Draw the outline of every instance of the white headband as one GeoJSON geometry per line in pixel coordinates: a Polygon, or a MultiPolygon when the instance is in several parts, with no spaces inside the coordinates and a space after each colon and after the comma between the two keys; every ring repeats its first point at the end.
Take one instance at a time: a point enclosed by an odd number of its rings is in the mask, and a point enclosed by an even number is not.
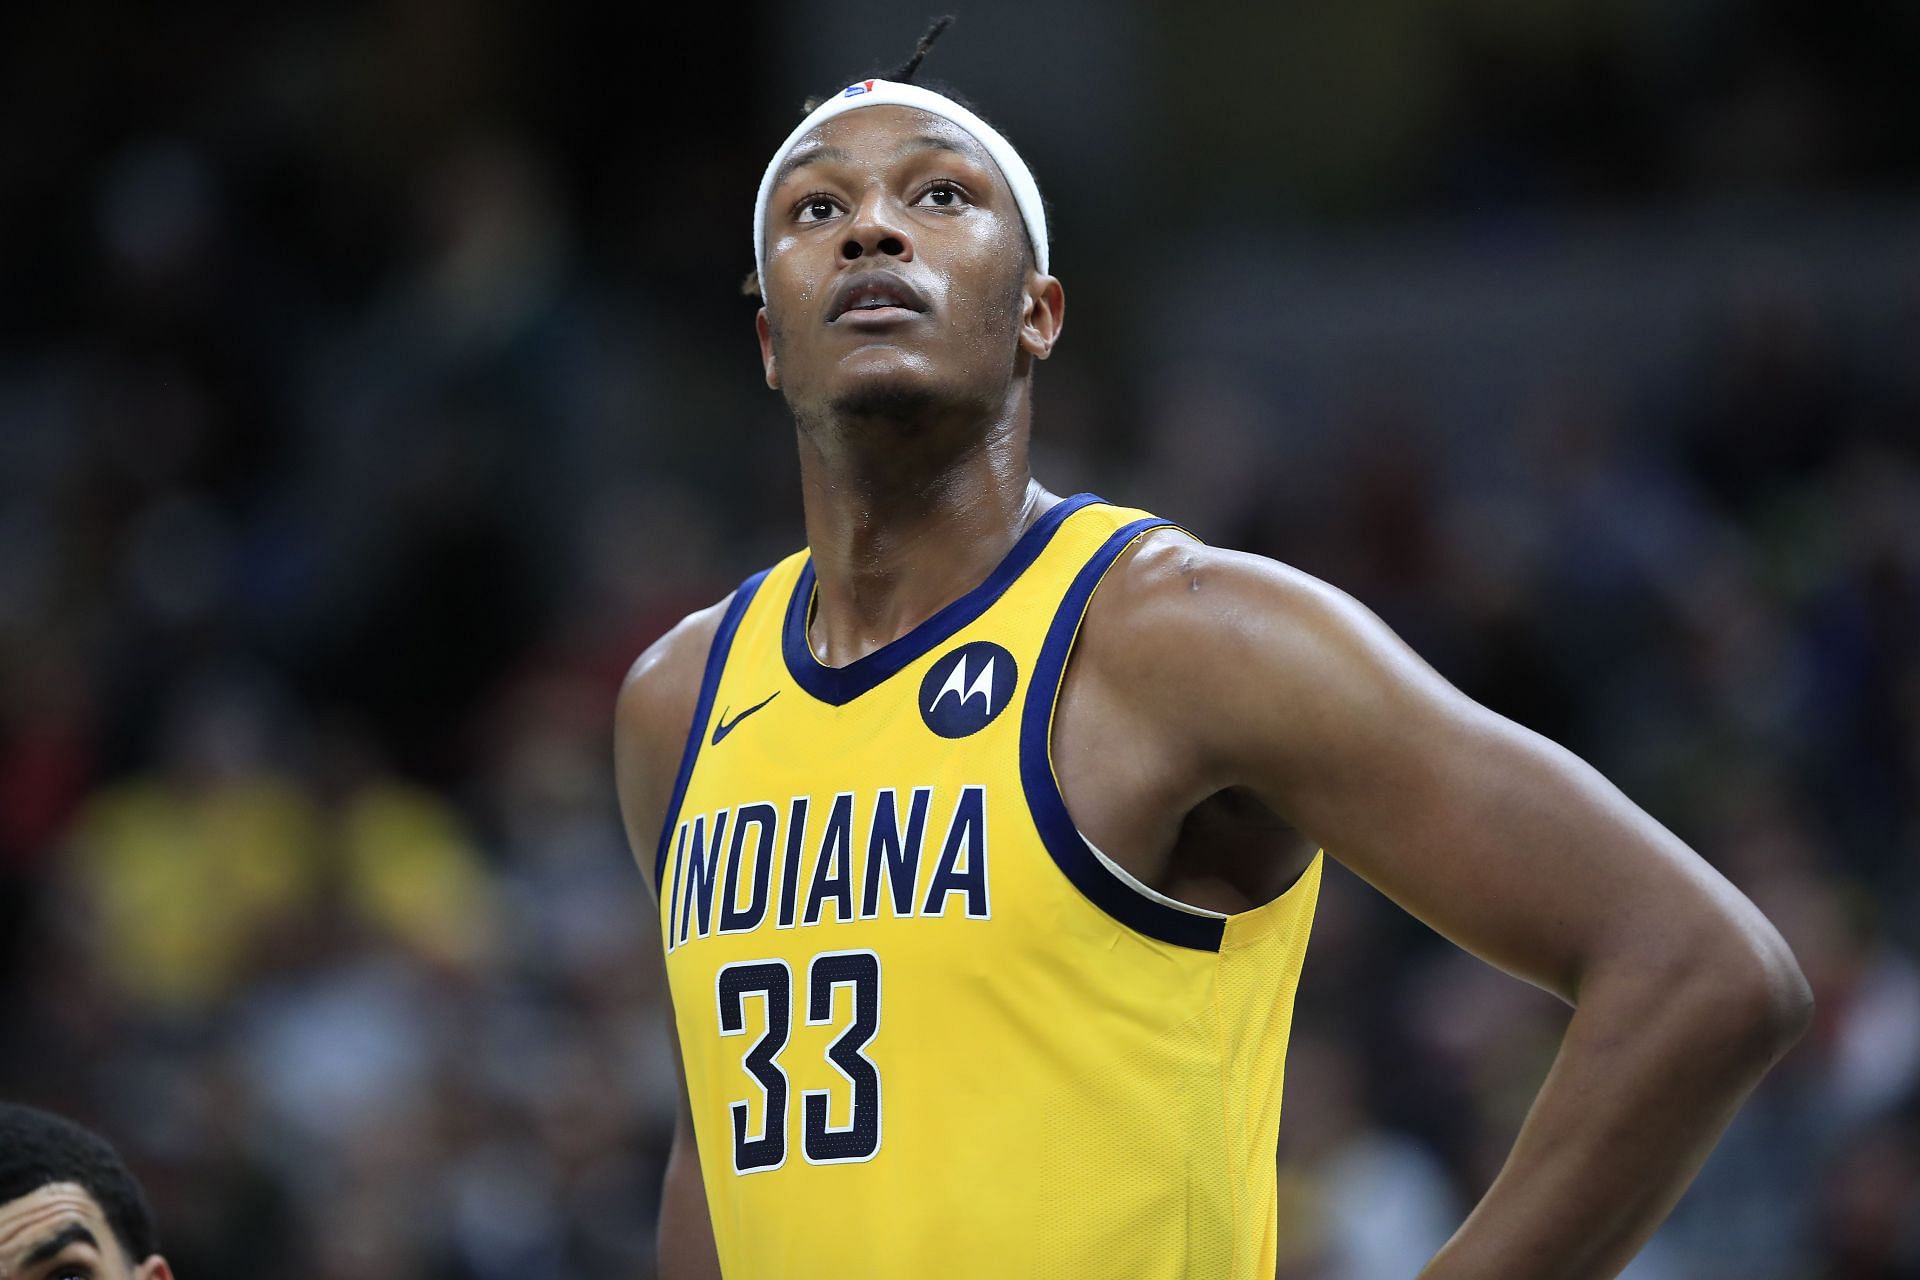
{"type": "Polygon", "coordinates": [[[919,86],[879,79],[858,81],[816,108],[793,130],[768,163],[759,187],[754,213],[754,249],[757,273],[765,280],[764,245],[767,206],[777,171],[798,142],[808,133],[831,118],[857,108],[891,105],[910,107],[944,118],[963,129],[983,146],[998,167],[1012,191],[1033,248],[1037,269],[1043,273],[1049,271],[1048,237],[1044,210],[1037,185],[1021,156],[1003,136],[974,113],[944,95],[919,86]]]}

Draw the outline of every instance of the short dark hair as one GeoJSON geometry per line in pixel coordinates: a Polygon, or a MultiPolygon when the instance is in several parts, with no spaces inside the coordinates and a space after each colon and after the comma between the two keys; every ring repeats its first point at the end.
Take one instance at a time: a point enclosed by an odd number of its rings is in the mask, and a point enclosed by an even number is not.
{"type": "Polygon", "coordinates": [[[8,1203],[55,1183],[74,1183],[85,1189],[96,1201],[131,1263],[136,1265],[158,1252],[157,1235],[149,1208],[139,1184],[111,1145],[97,1134],[61,1116],[20,1104],[0,1102],[0,1204],[8,1203]]]}

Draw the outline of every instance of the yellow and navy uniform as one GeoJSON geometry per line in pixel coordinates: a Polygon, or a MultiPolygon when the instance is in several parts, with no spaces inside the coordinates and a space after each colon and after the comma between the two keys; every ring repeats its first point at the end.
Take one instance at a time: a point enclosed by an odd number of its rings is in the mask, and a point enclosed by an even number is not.
{"type": "Polygon", "coordinates": [[[1061,797],[1048,748],[1058,689],[1089,599],[1113,561],[1142,534],[1168,523],[1082,494],[1054,505],[1020,539],[986,581],[907,634],[843,668],[821,665],[806,638],[816,579],[804,550],[747,580],[735,594],[714,639],[656,859],[659,917],[705,1188],[723,1274],[736,1278],[1269,1277],[1274,1273],[1277,1133],[1288,1026],[1320,880],[1321,858],[1279,899],[1232,916],[1181,905],[1136,881],[1082,838],[1061,797]]]}

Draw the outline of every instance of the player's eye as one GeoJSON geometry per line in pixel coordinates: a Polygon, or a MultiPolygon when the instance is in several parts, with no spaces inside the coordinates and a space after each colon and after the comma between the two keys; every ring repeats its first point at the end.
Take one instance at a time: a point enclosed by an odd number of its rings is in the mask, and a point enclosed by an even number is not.
{"type": "Polygon", "coordinates": [[[803,223],[820,221],[833,215],[838,209],[837,202],[825,195],[811,195],[804,198],[795,206],[795,221],[803,223]]]}
{"type": "Polygon", "coordinates": [[[931,203],[934,207],[947,208],[958,207],[966,203],[965,193],[956,185],[948,182],[936,182],[921,196],[920,203],[931,203]]]}

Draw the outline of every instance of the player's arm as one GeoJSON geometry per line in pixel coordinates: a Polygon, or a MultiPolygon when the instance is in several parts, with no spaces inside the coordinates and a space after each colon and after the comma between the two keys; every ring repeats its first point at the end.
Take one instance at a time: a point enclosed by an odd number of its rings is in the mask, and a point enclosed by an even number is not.
{"type": "MultiPolygon", "coordinates": [[[[642,876],[657,901],[658,892],[653,880],[657,842],[695,708],[707,654],[727,600],[689,617],[641,654],[625,678],[616,706],[614,751],[617,792],[628,840],[642,876]]],[[[674,1137],[665,1174],[659,1224],[659,1273],[663,1280],[716,1280],[720,1275],[675,1026],[669,1013],[679,1095],[674,1137]]]]}
{"type": "Polygon", "coordinates": [[[1152,541],[1120,574],[1128,621],[1121,649],[1156,731],[1171,733],[1199,775],[1197,790],[1248,786],[1307,836],[1428,925],[1485,960],[1559,995],[1576,1008],[1561,1047],[1502,1171],[1461,1229],[1422,1274],[1426,1277],[1612,1277],[1668,1213],[1751,1088],[1803,1031],[1812,1013],[1809,986],[1778,932],[1734,886],[1590,767],[1558,746],[1471,701],[1429,668],[1376,617],[1337,590],[1273,562],[1165,538],[1152,541]]]}
{"type": "Polygon", "coordinates": [[[675,1130],[663,1183],[658,1233],[658,1273],[662,1280],[718,1280],[721,1274],[717,1257],[677,1035],[673,1047],[679,1093],[675,1130]]]}

